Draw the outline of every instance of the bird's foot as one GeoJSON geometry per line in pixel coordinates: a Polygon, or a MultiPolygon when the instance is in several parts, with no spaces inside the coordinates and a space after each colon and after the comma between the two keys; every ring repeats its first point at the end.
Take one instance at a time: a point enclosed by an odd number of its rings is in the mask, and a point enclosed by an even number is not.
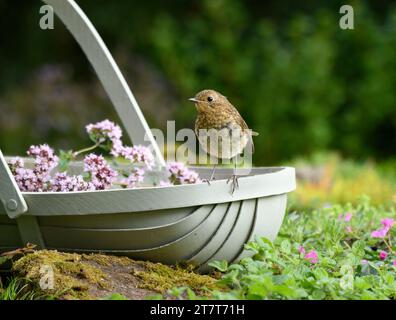
{"type": "Polygon", "coordinates": [[[230,177],[227,181],[227,185],[230,181],[231,183],[231,194],[233,194],[237,188],[238,190],[239,188],[239,181],[238,183],[239,176],[235,174],[233,174],[232,177],[230,177]]]}

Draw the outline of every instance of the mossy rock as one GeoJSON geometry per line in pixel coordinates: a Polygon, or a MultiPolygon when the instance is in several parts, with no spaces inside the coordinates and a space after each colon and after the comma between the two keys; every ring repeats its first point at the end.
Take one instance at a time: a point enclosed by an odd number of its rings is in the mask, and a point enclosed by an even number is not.
{"type": "Polygon", "coordinates": [[[159,293],[166,296],[169,289],[183,286],[191,288],[196,294],[208,296],[211,289],[221,289],[216,283],[216,279],[210,276],[194,273],[191,267],[169,266],[158,263],[135,261],[126,257],[122,257],[99,254],[88,254],[66,253],[50,250],[40,250],[23,256],[13,264],[12,271],[16,277],[24,279],[29,285],[30,290],[35,290],[42,296],[59,299],[101,299],[119,294],[130,299],[142,299],[159,293]]]}

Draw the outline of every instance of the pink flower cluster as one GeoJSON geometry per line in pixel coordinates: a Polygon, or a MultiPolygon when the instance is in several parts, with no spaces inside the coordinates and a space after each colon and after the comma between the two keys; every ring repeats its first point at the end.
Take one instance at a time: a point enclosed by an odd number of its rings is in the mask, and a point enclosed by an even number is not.
{"type": "Polygon", "coordinates": [[[151,151],[148,147],[141,145],[137,145],[132,147],[126,146],[122,146],[118,148],[117,153],[118,155],[123,157],[128,160],[132,163],[144,163],[147,168],[147,169],[151,170],[153,167],[155,163],[154,157],[151,151]]]}
{"type": "Polygon", "coordinates": [[[318,256],[315,250],[311,250],[307,253],[303,246],[300,246],[298,250],[299,253],[304,255],[304,259],[308,261],[313,264],[319,263],[318,262],[318,256]]]}
{"type": "MultiPolygon", "coordinates": [[[[339,213],[338,220],[346,223],[348,224],[351,221],[352,217],[352,213],[348,212],[344,214],[346,215],[340,214],[339,213]]],[[[352,233],[353,230],[351,226],[349,225],[348,225],[345,227],[345,231],[348,233],[352,233]]]]}
{"type": "Polygon", "coordinates": [[[102,190],[110,188],[118,175],[117,172],[110,167],[104,157],[100,155],[96,155],[92,153],[84,158],[84,172],[89,173],[91,182],[96,190],[102,190]]]}
{"type": "Polygon", "coordinates": [[[70,176],[65,173],[56,173],[54,177],[51,181],[51,191],[58,192],[82,191],[95,190],[95,185],[91,182],[86,182],[81,175],[76,175],[70,176]]]}
{"type": "MultiPolygon", "coordinates": [[[[128,146],[124,146],[121,140],[122,135],[122,131],[120,127],[107,119],[94,124],[90,124],[86,126],[87,132],[93,141],[107,148],[114,157],[122,157],[128,160],[133,164],[140,163],[144,164],[148,170],[152,170],[155,163],[154,157],[151,151],[148,147],[141,145],[136,145],[132,147],[128,146]]],[[[143,177],[144,171],[132,171],[128,185],[136,185],[133,181],[138,182],[143,177]]]]}
{"type": "MultiPolygon", "coordinates": [[[[84,173],[81,175],[69,175],[65,172],[58,172],[51,176],[53,169],[58,166],[59,159],[48,145],[44,144],[38,146],[32,145],[27,152],[28,155],[34,158],[34,169],[25,168],[25,164],[21,158],[15,158],[9,162],[9,166],[21,191],[36,192],[52,191],[57,192],[79,191],[102,190],[111,188],[119,175],[107,162],[103,156],[91,153],[84,158],[84,173]]],[[[121,140],[122,134],[121,128],[110,120],[105,120],[94,124],[90,124],[86,126],[87,132],[95,143],[95,146],[81,150],[73,154],[79,154],[95,148],[99,146],[103,147],[116,157],[121,156],[129,161],[133,164],[141,163],[145,167],[134,168],[127,173],[125,179],[120,179],[122,185],[131,188],[137,187],[139,183],[144,181],[145,170],[150,170],[154,167],[155,161],[154,157],[150,149],[146,146],[138,145],[132,147],[123,145],[121,140]]],[[[167,172],[169,181],[162,181],[159,185],[188,184],[200,182],[199,175],[195,172],[190,170],[181,163],[173,162],[167,166],[167,172]]]]}
{"type": "Polygon", "coordinates": [[[137,168],[132,171],[132,172],[127,178],[123,179],[122,183],[128,187],[128,188],[132,188],[136,187],[139,183],[143,182],[144,178],[145,170],[140,168],[137,168]]]}
{"type": "Polygon", "coordinates": [[[48,175],[58,164],[58,158],[55,154],[53,149],[46,144],[38,146],[33,145],[28,149],[27,154],[35,158],[35,165],[34,172],[38,175],[48,175]]]}
{"type": "Polygon", "coordinates": [[[34,168],[32,169],[25,168],[25,165],[22,159],[18,158],[13,159],[9,163],[10,168],[13,173],[18,186],[21,191],[32,192],[38,191],[39,192],[47,191],[50,185],[51,176],[50,175],[51,171],[58,165],[58,157],[55,155],[53,150],[48,145],[44,144],[38,146],[32,145],[26,153],[34,158],[34,168]]]}
{"type": "Polygon", "coordinates": [[[182,163],[180,162],[171,162],[167,165],[168,177],[171,183],[176,185],[185,184],[192,184],[201,182],[199,176],[196,172],[189,169],[182,163]]]}
{"type": "Polygon", "coordinates": [[[100,122],[93,124],[89,124],[86,126],[86,130],[92,140],[96,143],[107,145],[111,151],[112,155],[118,156],[118,151],[122,146],[121,138],[122,136],[122,131],[120,127],[114,123],[106,119],[100,122]]]}
{"type": "Polygon", "coordinates": [[[381,220],[381,224],[384,226],[381,229],[373,231],[371,234],[371,237],[376,238],[385,238],[385,237],[388,233],[394,224],[395,223],[394,219],[390,218],[385,218],[381,220]]]}

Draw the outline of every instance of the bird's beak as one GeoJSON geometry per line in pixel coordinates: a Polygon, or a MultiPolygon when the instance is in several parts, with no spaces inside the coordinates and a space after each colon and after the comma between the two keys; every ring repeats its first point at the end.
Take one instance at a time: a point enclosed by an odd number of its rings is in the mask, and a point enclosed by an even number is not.
{"type": "Polygon", "coordinates": [[[187,100],[197,103],[200,101],[194,98],[191,98],[187,100]]]}

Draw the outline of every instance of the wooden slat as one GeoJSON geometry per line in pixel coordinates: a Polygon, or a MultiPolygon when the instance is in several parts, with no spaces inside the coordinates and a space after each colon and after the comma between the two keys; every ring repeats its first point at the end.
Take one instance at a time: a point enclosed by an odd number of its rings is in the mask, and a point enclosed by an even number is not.
{"type": "Polygon", "coordinates": [[[181,208],[164,210],[127,213],[105,214],[100,215],[50,216],[42,216],[38,217],[40,226],[45,227],[81,228],[94,229],[115,229],[150,228],[175,223],[188,217],[201,207],[188,207],[186,208],[181,208]]]}
{"type": "MultiPolygon", "coordinates": [[[[190,258],[189,262],[196,265],[201,265],[207,261],[221,248],[224,243],[226,239],[228,239],[237,219],[240,205],[240,202],[234,202],[229,205],[226,214],[218,229],[208,241],[202,249],[191,258],[190,258]]],[[[239,246],[240,244],[234,243],[234,245],[239,246]]]]}
{"type": "Polygon", "coordinates": [[[213,181],[210,186],[206,183],[165,187],[157,187],[86,192],[33,193],[22,193],[29,207],[29,215],[43,216],[48,215],[82,215],[147,211],[196,206],[252,199],[286,193],[295,189],[295,175],[294,168],[284,168],[283,170],[271,173],[239,178],[239,188],[232,194],[226,180],[213,181]]]}
{"type": "Polygon", "coordinates": [[[17,217],[27,211],[27,206],[22,194],[19,189],[15,180],[0,149],[0,206],[2,207],[1,211],[6,212],[9,217],[13,218],[17,217]]]}
{"type": "Polygon", "coordinates": [[[37,221],[37,217],[33,216],[22,216],[17,219],[17,223],[19,232],[22,242],[24,246],[29,243],[35,244],[37,249],[45,249],[45,244],[42,237],[40,228],[37,221]]]}
{"type": "Polygon", "coordinates": [[[60,247],[90,249],[103,250],[138,250],[149,249],[166,245],[183,237],[190,232],[195,229],[206,220],[213,210],[213,206],[209,206],[202,207],[184,219],[166,225],[148,228],[124,229],[96,229],[61,227],[41,227],[43,236],[47,245],[55,248],[60,247]]]}
{"type": "Polygon", "coordinates": [[[187,260],[190,258],[204,246],[207,241],[218,228],[223,218],[227,211],[227,204],[220,204],[215,207],[211,213],[199,226],[183,237],[169,244],[155,248],[139,250],[86,250],[79,248],[58,248],[59,250],[64,251],[91,252],[102,252],[117,255],[124,255],[136,259],[156,261],[168,264],[173,264],[179,261],[187,260]]]}

